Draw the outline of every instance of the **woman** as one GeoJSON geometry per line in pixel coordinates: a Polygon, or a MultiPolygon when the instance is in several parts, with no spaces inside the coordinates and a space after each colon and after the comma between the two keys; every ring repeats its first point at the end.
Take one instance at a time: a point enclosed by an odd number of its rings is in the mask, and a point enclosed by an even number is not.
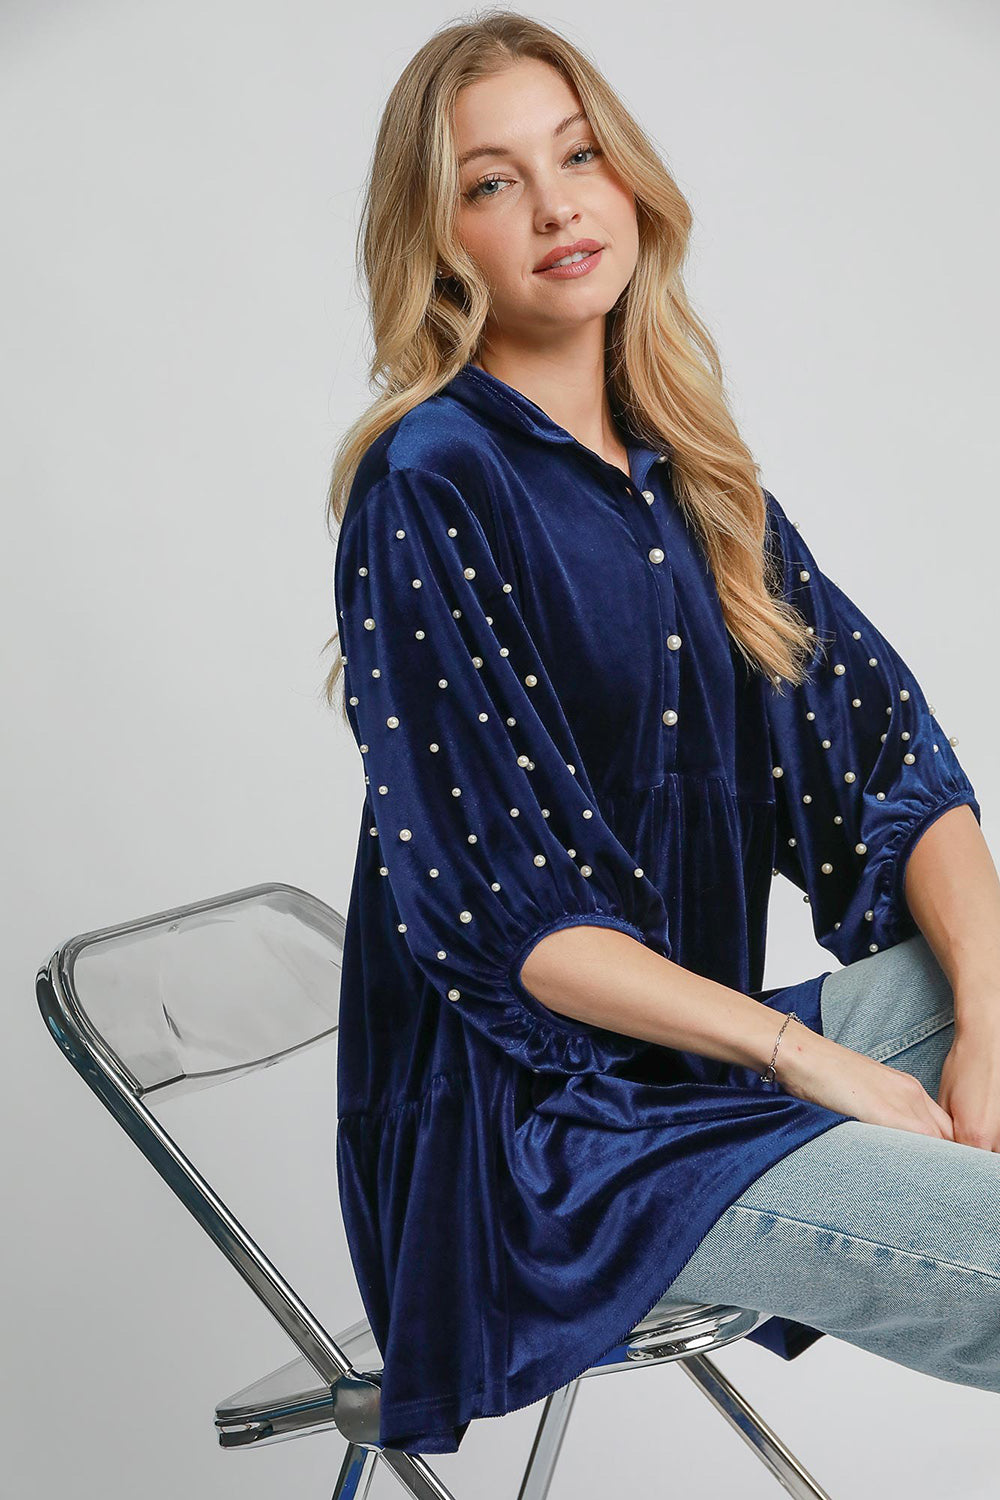
{"type": "Polygon", "coordinates": [[[382,395],[341,446],[329,506],[340,522],[335,592],[344,681],[346,716],[364,759],[366,789],[344,951],[338,1084],[338,1176],[346,1230],[367,1314],[384,1357],[381,1443],[410,1452],[454,1452],[472,1417],[506,1413],[561,1388],[618,1343],[665,1293],[768,1310],[754,1340],[790,1359],[827,1331],[944,1378],[1000,1387],[998,1341],[969,1357],[981,1297],[995,1297],[1000,1256],[983,1227],[999,1218],[996,983],[1000,893],[971,785],[904,660],[828,577],[757,473],[726,406],[718,354],[682,290],[691,212],[640,129],[591,64],[549,28],[507,12],[439,32],[404,69],[382,115],[366,211],[364,247],[382,395]],[[804,890],[817,937],[845,966],[779,990],[760,990],[771,870],[804,890]],[[961,1270],[959,1311],[945,1294],[961,1270]]]}

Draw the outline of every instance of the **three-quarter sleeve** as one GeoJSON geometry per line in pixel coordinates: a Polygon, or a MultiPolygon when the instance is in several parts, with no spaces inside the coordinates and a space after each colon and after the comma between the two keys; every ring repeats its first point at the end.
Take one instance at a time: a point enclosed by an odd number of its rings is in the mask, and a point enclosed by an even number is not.
{"type": "Polygon", "coordinates": [[[769,546],[783,569],[784,595],[812,626],[818,641],[807,679],[801,686],[765,684],[777,809],[776,868],[808,895],[815,937],[845,964],[900,941],[918,930],[904,897],[906,861],[920,836],[935,819],[956,805],[968,804],[980,822],[980,810],[974,789],[908,665],[872,622],[818,566],[810,550],[773,495],[766,491],[769,546]]]}
{"type": "Polygon", "coordinates": [[[450,480],[421,469],[394,469],[369,487],[346,517],[337,548],[335,586],[348,718],[363,757],[382,874],[389,884],[397,927],[420,969],[448,1005],[493,1042],[536,1071],[599,1072],[635,1051],[636,1039],[559,1014],[541,1003],[520,981],[520,967],[537,941],[558,928],[584,923],[616,928],[665,952],[667,919],[662,896],[604,820],[557,696],[475,509],[450,480]]]}

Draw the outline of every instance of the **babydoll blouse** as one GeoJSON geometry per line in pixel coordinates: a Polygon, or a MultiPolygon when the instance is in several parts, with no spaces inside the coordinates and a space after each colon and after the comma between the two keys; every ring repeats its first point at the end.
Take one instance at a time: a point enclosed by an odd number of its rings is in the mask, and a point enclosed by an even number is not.
{"type": "MultiPolygon", "coordinates": [[[[387,430],[363,455],[342,520],[334,580],[348,717],[363,759],[365,789],[343,952],[337,1073],[337,1178],[347,1240],[366,1314],[382,1356],[380,1444],[410,1452],[455,1452],[472,1418],[499,1415],[549,1396],[617,1347],[660,1299],[723,1211],[772,1163],[849,1116],[794,1097],[759,1072],[588,1024],[547,1008],[520,982],[521,963],[544,934],[580,923],[616,928],[666,958],[821,1029],[820,975],[783,988],[761,990],[771,876],[781,873],[805,893],[817,941],[845,965],[917,932],[902,886],[908,854],[930,822],[960,803],[981,815],[973,788],[907,664],[875,626],[824,572],[774,496],[766,490],[767,545],[780,562],[784,590],[818,638],[809,677],[796,689],[748,666],[727,632],[708,558],[672,490],[670,453],[645,447],[626,424],[630,476],[577,440],[518,390],[471,363],[387,430]]],[[[773,1313],[749,1338],[789,1360],[823,1333],[773,1313]]]]}

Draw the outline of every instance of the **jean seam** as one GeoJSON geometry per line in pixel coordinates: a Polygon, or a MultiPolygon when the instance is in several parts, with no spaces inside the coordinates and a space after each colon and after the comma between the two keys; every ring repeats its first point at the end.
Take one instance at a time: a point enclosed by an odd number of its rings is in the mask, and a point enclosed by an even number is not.
{"type": "Polygon", "coordinates": [[[810,1220],[802,1219],[739,1203],[733,1203],[731,1209],[790,1224],[800,1224],[821,1233],[832,1234],[845,1241],[874,1246],[917,1261],[930,1261],[934,1264],[1000,1281],[1000,1274],[981,1267],[965,1265],[928,1253],[922,1254],[895,1246],[884,1241],[848,1233],[810,1220]]]}
{"type": "Polygon", "coordinates": [[[886,1043],[882,1044],[868,1055],[874,1060],[882,1061],[898,1055],[920,1041],[942,1029],[954,1020],[954,1007],[950,1007],[940,1010],[912,1027],[908,1031],[886,1043]]]}

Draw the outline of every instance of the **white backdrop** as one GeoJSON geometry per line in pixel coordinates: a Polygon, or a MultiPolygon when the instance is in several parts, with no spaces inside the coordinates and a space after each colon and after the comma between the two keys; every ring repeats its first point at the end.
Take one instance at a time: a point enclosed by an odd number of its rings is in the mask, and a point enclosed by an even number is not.
{"type": "MultiPolygon", "coordinates": [[[[4,319],[3,380],[4,913],[3,1266],[4,1489],[23,1500],[329,1495],[345,1445],[334,1433],[237,1456],[217,1448],[213,1404],[293,1355],[292,1347],[45,1036],[32,992],[35,970],[68,935],[265,880],[288,880],[346,911],[364,780],[355,744],[319,698],[333,611],[323,507],[333,445],[365,400],[366,312],[353,269],[356,214],[380,109],[397,72],[431,31],[457,14],[424,0],[347,8],[305,0],[144,0],[144,4],[7,0],[0,16],[4,319]]],[[[780,0],[631,3],[532,10],[588,50],[654,136],[696,212],[689,289],[720,345],[738,418],[773,490],[829,572],[890,637],[920,678],[981,797],[984,831],[996,853],[999,712],[988,655],[996,626],[997,192],[1000,15],[986,0],[847,0],[836,6],[780,0]]],[[[722,1350],[717,1360],[836,1498],[893,1493],[964,1500],[996,1494],[998,1397],[919,1375],[827,1337],[791,1365],[748,1343],[722,1350]]],[[[207,1133],[222,1185],[260,1240],[336,1328],[360,1315],[335,1198],[333,1056],[322,1053],[197,1101],[188,1124],[207,1133]]],[[[779,1487],[679,1370],[668,1367],[583,1383],[552,1498],[630,1492],[775,1497],[779,1487]]],[[[472,1425],[460,1453],[431,1460],[456,1493],[492,1499],[514,1493],[541,1406],[472,1425]]],[[[767,985],[838,966],[814,941],[800,893],[775,881],[767,985]]],[[[381,1474],[377,1495],[402,1493],[381,1474]]]]}

